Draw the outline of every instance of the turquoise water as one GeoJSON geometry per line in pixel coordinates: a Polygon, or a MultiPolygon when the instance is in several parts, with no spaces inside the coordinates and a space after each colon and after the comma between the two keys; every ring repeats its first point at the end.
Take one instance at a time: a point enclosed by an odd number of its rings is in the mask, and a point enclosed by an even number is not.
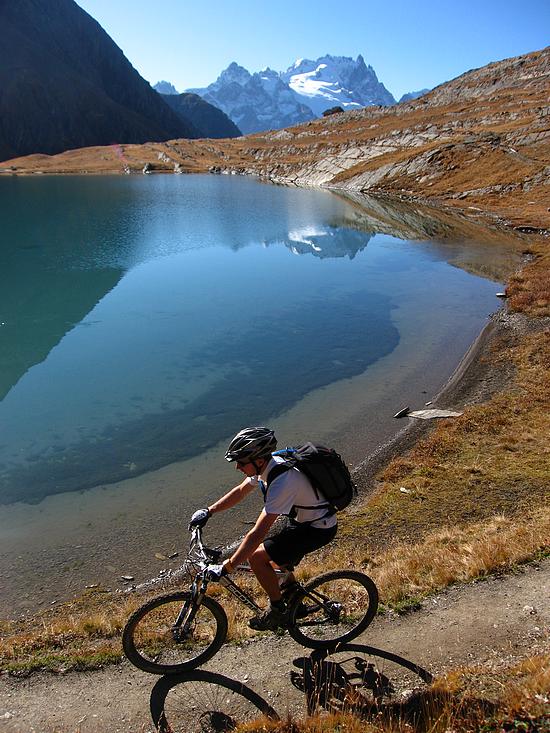
{"type": "Polygon", "coordinates": [[[133,177],[8,178],[0,180],[2,235],[0,282],[0,503],[37,502],[49,495],[108,483],[203,453],[246,424],[265,424],[320,388],[361,374],[392,352],[406,335],[395,314],[407,304],[409,327],[418,330],[420,348],[437,319],[466,343],[480,330],[488,313],[496,308],[495,284],[449,264],[449,243],[418,244],[380,233],[357,214],[357,205],[329,192],[276,187],[241,178],[212,176],[145,176],[133,177]]]}

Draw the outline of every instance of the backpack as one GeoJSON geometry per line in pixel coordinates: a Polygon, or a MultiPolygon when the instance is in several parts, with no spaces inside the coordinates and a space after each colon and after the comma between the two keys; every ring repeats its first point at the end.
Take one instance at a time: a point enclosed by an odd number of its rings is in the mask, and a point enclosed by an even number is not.
{"type": "Polygon", "coordinates": [[[273,452],[272,456],[279,456],[285,459],[285,464],[279,464],[271,469],[267,477],[267,487],[276,478],[283,473],[293,468],[300,470],[309,480],[318,499],[322,497],[326,500],[326,506],[329,511],[326,516],[333,514],[347,507],[357,494],[357,489],[351,478],[349,470],[339,454],[333,449],[309,442],[296,447],[289,447],[273,452]]]}

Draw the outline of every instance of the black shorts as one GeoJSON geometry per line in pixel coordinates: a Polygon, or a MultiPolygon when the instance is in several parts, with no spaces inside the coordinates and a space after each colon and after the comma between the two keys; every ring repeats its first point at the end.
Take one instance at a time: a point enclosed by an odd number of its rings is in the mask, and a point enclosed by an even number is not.
{"type": "Polygon", "coordinates": [[[326,529],[313,528],[307,524],[291,524],[275,535],[264,540],[263,545],[270,559],[278,565],[290,569],[299,564],[303,557],[329,543],[335,536],[337,532],[337,525],[326,529]]]}

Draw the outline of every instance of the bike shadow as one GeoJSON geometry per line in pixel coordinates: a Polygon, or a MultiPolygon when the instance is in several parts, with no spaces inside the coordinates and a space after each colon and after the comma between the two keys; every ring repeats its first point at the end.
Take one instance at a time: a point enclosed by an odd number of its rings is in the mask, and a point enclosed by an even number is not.
{"type": "MultiPolygon", "coordinates": [[[[464,706],[464,701],[447,691],[432,687],[433,677],[429,671],[404,657],[385,650],[358,644],[344,644],[333,647],[314,650],[309,656],[299,657],[292,662],[295,668],[290,674],[292,684],[305,694],[307,715],[318,715],[324,712],[349,714],[371,722],[408,724],[416,731],[422,732],[433,730],[434,721],[442,719],[464,706]]],[[[495,712],[496,706],[491,702],[477,698],[468,700],[469,713],[477,714],[481,720],[495,712]]]]}
{"type": "MultiPolygon", "coordinates": [[[[434,722],[444,720],[465,703],[456,696],[444,690],[432,687],[433,675],[419,665],[395,653],[369,646],[350,643],[316,649],[308,655],[294,659],[290,677],[291,684],[305,695],[307,715],[345,713],[371,722],[408,724],[421,733],[433,730],[434,722]]],[[[194,731],[213,733],[228,733],[235,730],[239,724],[255,721],[263,716],[278,721],[279,716],[266,699],[245,684],[228,676],[200,669],[187,672],[160,677],[151,691],[150,710],[154,725],[159,733],[190,733],[194,731]]],[[[493,704],[481,699],[469,699],[468,713],[478,712],[480,721],[497,710],[493,704]]]]}
{"type": "Polygon", "coordinates": [[[239,724],[257,720],[263,717],[273,720],[278,720],[279,716],[266,699],[243,683],[224,675],[200,669],[195,669],[185,673],[166,675],[159,678],[152,690],[150,698],[150,710],[152,719],[158,733],[190,733],[197,731],[208,733],[228,733],[235,730],[239,724]]]}

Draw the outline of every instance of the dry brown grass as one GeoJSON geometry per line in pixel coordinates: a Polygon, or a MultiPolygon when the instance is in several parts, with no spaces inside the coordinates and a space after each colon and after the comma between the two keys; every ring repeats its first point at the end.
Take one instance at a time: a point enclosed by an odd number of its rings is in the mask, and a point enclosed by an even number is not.
{"type": "Polygon", "coordinates": [[[499,350],[492,358],[494,369],[514,368],[515,377],[513,385],[483,404],[467,408],[462,417],[441,423],[427,438],[419,443],[407,454],[393,460],[381,474],[378,491],[342,526],[342,534],[373,552],[397,540],[412,540],[423,536],[427,532],[450,523],[464,525],[487,519],[498,514],[521,517],[531,507],[547,503],[550,496],[550,447],[548,440],[550,427],[550,331],[542,331],[523,338],[520,343],[499,350]]]}
{"type": "MultiPolygon", "coordinates": [[[[434,531],[417,544],[401,543],[376,555],[366,555],[360,546],[353,549],[343,543],[330,551],[312,556],[300,566],[299,576],[303,581],[332,567],[364,568],[375,581],[380,591],[382,602],[399,609],[407,607],[407,602],[457,582],[471,581],[497,571],[502,572],[536,556],[550,544],[550,508],[542,507],[525,516],[522,521],[499,517],[463,528],[451,527],[434,531]]],[[[90,668],[118,661],[121,657],[120,635],[127,618],[137,606],[146,601],[143,596],[121,596],[96,590],[87,593],[78,600],[64,604],[33,619],[20,622],[4,623],[0,643],[0,668],[11,670],[90,668]]],[[[229,620],[228,640],[241,640],[257,633],[248,628],[249,611],[219,586],[211,585],[211,592],[223,605],[229,620]]],[[[265,599],[259,587],[251,577],[244,577],[238,581],[261,605],[265,599]]]]}
{"type": "Polygon", "coordinates": [[[31,619],[5,623],[0,641],[0,669],[15,671],[26,671],[38,668],[60,669],[77,668],[93,668],[106,663],[120,660],[122,653],[120,639],[122,629],[129,615],[145,599],[133,597],[122,598],[114,594],[95,589],[85,593],[74,601],[60,604],[58,608],[41,613],[31,619]]]}
{"type": "Polygon", "coordinates": [[[305,579],[331,567],[362,568],[374,579],[379,590],[382,602],[399,606],[406,599],[416,598],[431,593],[455,583],[472,581],[497,572],[506,572],[518,565],[547,552],[550,547],[550,507],[542,506],[523,516],[521,520],[499,516],[464,527],[454,525],[441,528],[430,533],[419,543],[400,542],[377,554],[368,554],[357,544],[354,548],[342,543],[336,549],[306,561],[300,567],[300,576],[305,579]]]}
{"type": "MultiPolygon", "coordinates": [[[[430,533],[419,543],[398,543],[387,550],[375,555],[367,555],[361,547],[343,543],[306,558],[298,569],[297,575],[302,582],[332,568],[362,569],[373,578],[379,590],[382,603],[400,610],[407,607],[407,603],[456,583],[473,581],[497,572],[508,572],[515,567],[548,551],[550,547],[550,507],[541,507],[523,516],[522,521],[500,516],[462,528],[454,526],[445,527],[430,533]]],[[[249,611],[225,592],[221,587],[213,592],[225,608],[229,621],[229,640],[240,640],[257,634],[248,628],[249,611]]],[[[238,581],[261,605],[266,600],[254,580],[249,577],[238,581]]]]}
{"type": "Polygon", "coordinates": [[[499,722],[508,721],[510,726],[509,730],[529,730],[527,724],[531,721],[533,731],[550,730],[550,654],[541,654],[509,664],[475,666],[456,669],[438,679],[434,684],[434,691],[448,693],[452,700],[466,701],[480,698],[494,706],[492,717],[493,728],[490,720],[488,730],[503,730],[498,726],[499,722]],[[523,728],[521,721],[525,724],[523,728]]]}
{"type": "Polygon", "coordinates": [[[369,733],[381,730],[377,727],[373,726],[350,715],[335,714],[321,717],[312,717],[302,721],[290,719],[278,722],[262,719],[246,724],[238,726],[237,733],[369,733]]]}
{"type": "Polygon", "coordinates": [[[395,604],[413,596],[424,595],[458,582],[465,582],[480,578],[496,572],[504,572],[550,548],[550,508],[543,507],[525,516],[522,523],[501,516],[465,528],[449,527],[431,533],[420,543],[413,545],[401,543],[372,559],[367,567],[378,587],[383,601],[395,604]]]}
{"type": "MultiPolygon", "coordinates": [[[[540,254],[534,262],[525,267],[511,278],[507,287],[510,308],[515,311],[523,312],[536,317],[550,316],[550,254],[540,254]]],[[[539,245],[538,250],[542,250],[543,246],[539,245]]]]}
{"type": "Polygon", "coordinates": [[[527,733],[544,733],[550,731],[550,655],[528,658],[512,665],[496,669],[488,666],[462,668],[436,680],[432,688],[420,694],[396,714],[395,707],[381,711],[365,721],[351,714],[324,714],[300,721],[290,719],[280,722],[261,720],[238,727],[239,733],[410,733],[444,733],[482,730],[488,733],[504,733],[508,731],[523,731],[527,733]]]}
{"type": "Polygon", "coordinates": [[[457,668],[437,679],[434,684],[434,689],[454,695],[471,696],[478,695],[495,702],[501,701],[505,703],[507,713],[511,715],[519,714],[527,709],[533,714],[540,714],[548,710],[550,690],[550,654],[543,654],[523,659],[510,665],[501,664],[496,666],[482,665],[457,668]]]}

